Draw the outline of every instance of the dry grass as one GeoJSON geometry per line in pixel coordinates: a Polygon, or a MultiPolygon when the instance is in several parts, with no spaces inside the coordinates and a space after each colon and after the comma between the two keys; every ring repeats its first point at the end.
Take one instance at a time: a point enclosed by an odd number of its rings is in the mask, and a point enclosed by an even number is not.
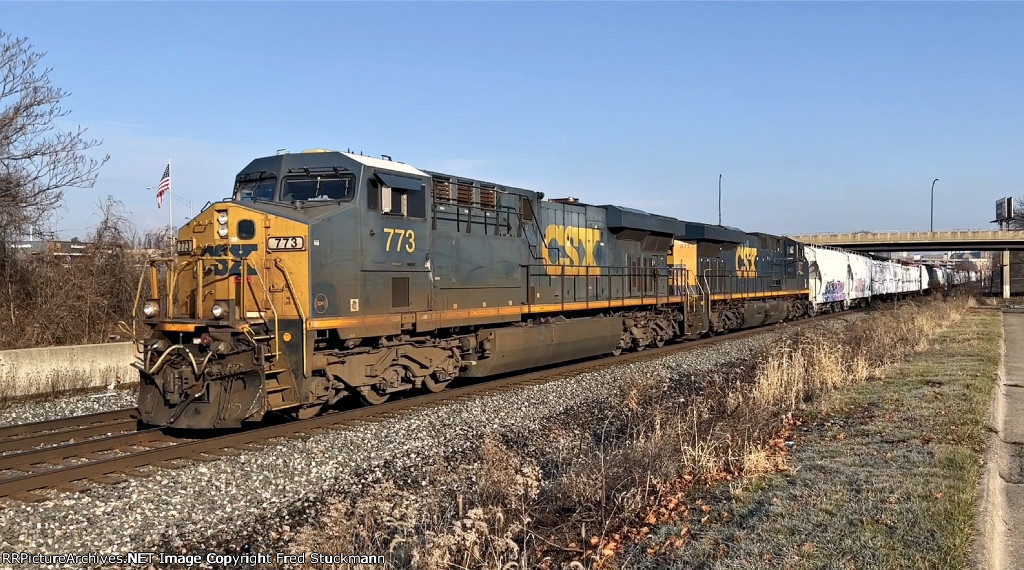
{"type": "MultiPolygon", "coordinates": [[[[729,505],[731,519],[710,521],[705,525],[693,525],[686,543],[657,557],[632,557],[629,568],[717,569],[786,568],[962,569],[971,566],[977,479],[985,446],[985,420],[990,392],[999,367],[1000,314],[977,310],[931,339],[929,349],[887,369],[886,377],[843,389],[807,408],[791,436],[796,444],[789,458],[790,470],[757,480],[743,490],[708,488],[699,494],[707,503],[729,505]]],[[[686,522],[654,529],[659,536],[675,536],[686,522]]]]}
{"type": "MultiPolygon", "coordinates": [[[[943,302],[932,300],[886,308],[842,326],[826,325],[795,335],[759,358],[731,363],[704,377],[649,377],[630,381],[616,400],[593,404],[520,433],[493,434],[480,443],[475,461],[453,466],[439,459],[426,487],[405,488],[390,483],[351,498],[334,500],[319,524],[306,529],[291,541],[296,551],[324,550],[365,554],[389,553],[389,568],[625,568],[668,560],[702,527],[734,520],[733,508],[695,500],[708,489],[726,488],[731,498],[742,494],[753,478],[786,470],[790,433],[800,422],[795,417],[828,399],[823,397],[887,369],[906,355],[923,349],[934,334],[960,317],[966,309],[967,301],[943,302]]],[[[712,548],[707,556],[724,555],[712,548]]]]}
{"type": "Polygon", "coordinates": [[[859,383],[909,355],[927,349],[929,339],[958,320],[970,304],[966,299],[949,302],[920,301],[906,303],[878,311],[869,317],[853,323],[836,335],[818,330],[789,339],[763,357],[758,367],[755,385],[749,396],[749,404],[793,410],[806,403],[841,388],[859,383]]]}

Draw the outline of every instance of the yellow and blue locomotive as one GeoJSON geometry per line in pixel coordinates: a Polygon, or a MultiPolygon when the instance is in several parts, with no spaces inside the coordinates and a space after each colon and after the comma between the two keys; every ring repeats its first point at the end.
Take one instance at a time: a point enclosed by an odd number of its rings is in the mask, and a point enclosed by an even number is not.
{"type": "Polygon", "coordinates": [[[232,198],[212,204],[178,232],[175,257],[152,260],[140,286],[142,319],[152,333],[141,342],[139,410],[145,423],[183,428],[236,427],[272,412],[305,418],[349,395],[375,405],[402,391],[442,391],[455,377],[479,377],[579,358],[662,345],[669,340],[770,323],[804,315],[809,311],[802,245],[785,238],[678,220],[616,206],[592,206],[573,199],[544,200],[542,193],[419,169],[394,161],[348,153],[318,150],[256,158],[237,175],[232,198]]]}

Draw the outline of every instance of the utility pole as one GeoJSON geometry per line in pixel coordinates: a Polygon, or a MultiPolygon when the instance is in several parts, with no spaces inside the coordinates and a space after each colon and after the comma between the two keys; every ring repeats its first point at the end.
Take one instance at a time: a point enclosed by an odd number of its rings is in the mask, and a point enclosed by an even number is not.
{"type": "Polygon", "coordinates": [[[722,225],[721,206],[721,191],[722,173],[719,177],[718,190],[718,225],[720,226],[722,225]]]}

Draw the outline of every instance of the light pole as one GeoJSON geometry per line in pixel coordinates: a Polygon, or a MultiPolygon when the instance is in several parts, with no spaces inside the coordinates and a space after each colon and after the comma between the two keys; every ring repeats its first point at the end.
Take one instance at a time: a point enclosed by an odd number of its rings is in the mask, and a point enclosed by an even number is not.
{"type": "Polygon", "coordinates": [[[721,226],[721,189],[722,173],[719,177],[718,190],[718,225],[721,226]]]}
{"type": "Polygon", "coordinates": [[[931,208],[930,213],[931,211],[930,222],[930,232],[934,232],[934,189],[935,183],[940,180],[937,178],[933,180],[931,187],[931,208]]]}

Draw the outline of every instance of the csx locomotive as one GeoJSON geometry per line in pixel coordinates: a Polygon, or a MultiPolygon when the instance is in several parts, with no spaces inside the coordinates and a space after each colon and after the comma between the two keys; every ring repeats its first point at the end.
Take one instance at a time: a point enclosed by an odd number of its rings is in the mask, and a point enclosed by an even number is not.
{"type": "Polygon", "coordinates": [[[545,201],[542,193],[436,172],[422,171],[404,163],[343,152],[317,150],[256,158],[237,175],[232,198],[211,205],[178,232],[175,258],[152,260],[140,286],[142,320],[152,332],[141,342],[139,407],[144,423],[182,428],[234,428],[272,412],[304,419],[350,395],[376,405],[398,392],[443,390],[455,377],[479,377],[591,356],[663,345],[667,340],[768,324],[811,313],[804,245],[783,237],[684,221],[617,206],[592,206],[571,198],[545,201]]]}

